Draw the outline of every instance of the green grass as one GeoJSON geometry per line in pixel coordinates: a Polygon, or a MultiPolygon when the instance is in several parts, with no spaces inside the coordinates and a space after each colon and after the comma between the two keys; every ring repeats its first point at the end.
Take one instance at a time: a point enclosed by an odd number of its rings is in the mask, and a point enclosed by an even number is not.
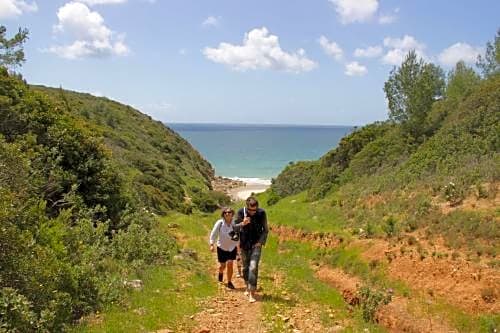
{"type": "MultiPolygon", "coordinates": [[[[317,278],[313,267],[317,262],[340,268],[348,273],[359,277],[368,285],[377,289],[392,288],[397,294],[412,298],[412,302],[424,301],[418,291],[412,291],[404,282],[387,279],[385,263],[368,263],[361,258],[361,249],[349,246],[348,239],[345,246],[329,249],[319,249],[308,243],[296,241],[281,241],[271,232],[263,252],[260,270],[259,284],[262,288],[263,319],[267,324],[271,332],[282,332],[290,329],[287,323],[280,319],[278,315],[290,315],[295,307],[308,308],[317,314],[326,328],[339,323],[345,327],[345,332],[359,332],[367,328],[371,332],[383,332],[384,328],[372,323],[364,322],[361,308],[348,306],[339,291],[317,278]],[[328,311],[333,310],[333,319],[328,311]]],[[[217,212],[213,214],[195,214],[191,215],[173,214],[161,219],[161,227],[176,235],[182,247],[196,250],[199,261],[188,261],[169,267],[159,267],[146,273],[144,278],[145,286],[143,291],[130,292],[122,303],[106,309],[102,315],[103,322],[90,324],[77,328],[75,332],[144,332],[162,328],[189,330],[191,324],[189,316],[199,311],[200,301],[216,294],[217,284],[212,276],[213,254],[208,251],[208,237],[213,224],[219,217],[217,212]]],[[[284,225],[310,231],[346,234],[341,230],[344,223],[336,207],[331,206],[328,200],[324,200],[311,207],[311,203],[305,201],[303,194],[282,200],[274,206],[266,207],[270,225],[284,225]]],[[[435,303],[427,312],[448,319],[459,331],[473,331],[480,328],[480,332],[487,332],[492,325],[498,325],[498,316],[474,316],[468,315],[446,304],[435,303]]],[[[258,196],[262,203],[268,194],[264,193],[258,196]]],[[[240,202],[233,207],[242,207],[240,202]]]]}
{"type": "MultiPolygon", "coordinates": [[[[396,294],[412,298],[414,302],[424,301],[418,291],[413,291],[402,281],[389,279],[386,274],[387,266],[386,262],[369,263],[361,259],[361,249],[355,248],[348,245],[332,249],[320,250],[312,247],[308,244],[293,242],[284,242],[277,244],[275,239],[271,236],[266,249],[263,265],[277,271],[286,272],[287,277],[284,288],[288,291],[292,290],[302,300],[311,304],[315,303],[325,309],[329,307],[338,310],[337,314],[341,313],[340,318],[347,318],[346,307],[337,291],[317,280],[308,263],[318,261],[341,269],[348,273],[359,277],[367,284],[376,288],[392,288],[396,294]]],[[[331,197],[312,203],[306,201],[305,193],[281,199],[276,205],[267,208],[270,224],[284,225],[310,231],[322,232],[345,233],[341,229],[347,225],[337,206],[330,205],[331,197]],[[314,216],[322,216],[315,219],[314,216]]],[[[460,331],[469,331],[490,332],[492,327],[499,327],[499,315],[482,315],[478,316],[470,315],[444,302],[438,302],[430,308],[430,313],[449,320],[450,324],[460,331]]],[[[376,210],[404,211],[401,200],[380,206],[376,210]]],[[[267,315],[271,317],[283,308],[276,308],[272,303],[265,307],[267,315]]],[[[358,310],[350,315],[359,329],[363,323],[358,310]]],[[[267,199],[268,193],[259,194],[259,198],[263,203],[267,199]]],[[[418,211],[420,200],[410,204],[417,206],[413,210],[418,211]]],[[[324,312],[321,316],[328,323],[328,317],[324,312]]],[[[337,315],[334,320],[338,320],[337,315]]]]}
{"type": "MultiPolygon", "coordinates": [[[[294,241],[278,242],[276,238],[271,235],[263,252],[261,269],[262,273],[260,280],[264,291],[269,297],[264,299],[263,306],[265,316],[269,322],[279,314],[285,314],[295,306],[301,305],[309,308],[313,311],[317,311],[325,327],[335,326],[335,322],[341,322],[346,328],[345,332],[359,332],[366,328],[373,332],[384,332],[382,328],[374,324],[363,322],[360,309],[349,309],[342,296],[338,291],[316,277],[312,265],[317,257],[317,250],[309,244],[294,241]],[[284,282],[280,285],[276,285],[273,274],[277,274],[284,282]],[[328,309],[335,310],[333,319],[329,317],[328,309]]],[[[272,332],[281,332],[287,325],[281,321],[275,321],[272,332]]]]}
{"type": "Polygon", "coordinates": [[[73,328],[71,332],[146,332],[163,328],[187,331],[191,328],[192,322],[188,317],[200,311],[200,301],[216,294],[217,286],[211,271],[211,255],[208,251],[208,233],[216,215],[190,215],[174,214],[161,219],[161,228],[175,234],[180,240],[182,247],[195,250],[198,255],[198,260],[186,259],[175,261],[173,265],[156,267],[146,271],[140,276],[144,283],[144,288],[140,290],[133,290],[127,293],[122,301],[103,310],[99,317],[92,316],[83,324],[73,328]],[[175,228],[168,227],[174,223],[179,226],[175,228]]]}
{"type": "Polygon", "coordinates": [[[312,232],[323,232],[339,234],[345,234],[343,227],[346,225],[339,209],[333,205],[331,200],[322,200],[314,202],[307,202],[305,192],[296,195],[288,197],[281,200],[276,204],[272,206],[265,205],[270,193],[265,193],[258,195],[259,200],[266,209],[270,225],[282,225],[301,229],[312,232]]]}
{"type": "Polygon", "coordinates": [[[100,316],[102,322],[95,316],[84,325],[75,328],[72,332],[145,332],[164,328],[177,329],[190,327],[189,316],[199,311],[199,301],[214,294],[216,290],[216,284],[203,268],[197,266],[196,262],[192,262],[181,265],[157,267],[148,271],[144,275],[144,289],[142,290],[128,292],[121,304],[112,306],[104,310],[100,316]]]}
{"type": "Polygon", "coordinates": [[[457,308],[445,303],[437,301],[429,305],[429,312],[438,316],[445,316],[456,329],[460,332],[468,332],[489,333],[493,332],[500,327],[500,314],[482,314],[474,315],[468,314],[457,308]]]}

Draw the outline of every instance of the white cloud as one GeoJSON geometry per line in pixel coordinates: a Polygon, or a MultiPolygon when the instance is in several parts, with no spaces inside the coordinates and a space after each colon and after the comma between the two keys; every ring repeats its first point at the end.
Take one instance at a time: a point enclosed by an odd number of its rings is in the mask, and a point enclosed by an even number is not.
{"type": "Polygon", "coordinates": [[[362,65],[360,65],[356,60],[345,65],[345,71],[344,73],[349,76],[362,76],[366,74],[367,74],[368,71],[366,67],[362,65]]]}
{"type": "Polygon", "coordinates": [[[484,50],[480,47],[474,47],[466,43],[455,43],[441,52],[438,56],[439,62],[447,66],[454,66],[457,62],[461,60],[467,63],[472,64],[476,62],[477,58],[484,50]]]}
{"type": "Polygon", "coordinates": [[[26,12],[35,12],[39,9],[35,1],[29,3],[23,0],[0,0],[0,19],[16,18],[20,16],[26,12]]]}
{"type": "Polygon", "coordinates": [[[426,45],[422,43],[417,41],[413,36],[406,35],[402,38],[396,38],[386,37],[383,42],[385,47],[389,48],[389,51],[383,56],[382,61],[383,63],[391,65],[399,65],[404,59],[410,50],[415,50],[416,54],[420,57],[426,59],[425,51],[426,45]]]}
{"type": "Polygon", "coordinates": [[[343,56],[343,51],[339,45],[332,41],[331,43],[325,36],[321,36],[318,41],[325,53],[332,57],[336,60],[338,61],[342,60],[343,56]]]}
{"type": "Polygon", "coordinates": [[[90,6],[96,5],[115,4],[119,4],[127,2],[127,0],[78,0],[79,2],[84,3],[90,6]]]}
{"type": "Polygon", "coordinates": [[[54,31],[58,33],[65,33],[77,39],[72,44],[61,46],[52,46],[47,50],[64,58],[73,59],[88,57],[100,57],[112,55],[122,56],[129,54],[129,49],[124,41],[124,37],[115,33],[106,26],[102,17],[98,12],[92,11],[84,4],[77,2],[70,2],[59,8],[57,15],[59,23],[54,26],[54,31]]]}
{"type": "Polygon", "coordinates": [[[389,24],[394,22],[397,20],[397,16],[390,14],[384,14],[379,17],[378,22],[381,24],[389,24]]]}
{"type": "Polygon", "coordinates": [[[208,16],[202,23],[202,25],[206,27],[211,27],[209,26],[215,27],[219,25],[220,23],[220,17],[208,16]]]}
{"type": "Polygon", "coordinates": [[[329,0],[335,7],[335,9],[340,18],[342,24],[347,24],[357,22],[365,22],[369,20],[377,12],[379,4],[377,0],[329,0]]]}
{"type": "Polygon", "coordinates": [[[398,17],[396,16],[400,9],[398,8],[395,9],[394,9],[393,13],[387,14],[381,14],[378,19],[379,24],[390,24],[396,21],[398,17]]]}
{"type": "Polygon", "coordinates": [[[383,51],[382,47],[377,45],[378,46],[371,46],[364,49],[360,48],[356,48],[354,52],[354,56],[360,58],[372,58],[377,57],[381,55],[383,51]]]}
{"type": "Polygon", "coordinates": [[[278,36],[271,35],[266,27],[254,29],[246,33],[242,45],[235,45],[227,43],[220,43],[217,48],[206,47],[203,52],[206,58],[214,62],[224,64],[235,70],[241,71],[261,69],[271,69],[297,73],[302,72],[309,71],[317,67],[317,63],[307,58],[304,50],[302,49],[292,53],[288,53],[281,49],[278,36]]]}

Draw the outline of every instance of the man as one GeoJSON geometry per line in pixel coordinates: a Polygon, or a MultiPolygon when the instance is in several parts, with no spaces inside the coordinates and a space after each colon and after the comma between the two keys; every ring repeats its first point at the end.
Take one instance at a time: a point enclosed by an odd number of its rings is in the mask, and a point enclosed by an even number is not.
{"type": "Polygon", "coordinates": [[[257,287],[258,271],[258,267],[261,255],[262,247],[266,241],[268,233],[268,227],[266,213],[264,209],[258,207],[258,202],[255,197],[251,196],[246,200],[246,207],[239,209],[237,215],[235,223],[240,227],[240,242],[241,256],[243,264],[243,276],[247,289],[245,294],[249,296],[249,301],[252,303],[256,301],[255,294],[257,287]]]}

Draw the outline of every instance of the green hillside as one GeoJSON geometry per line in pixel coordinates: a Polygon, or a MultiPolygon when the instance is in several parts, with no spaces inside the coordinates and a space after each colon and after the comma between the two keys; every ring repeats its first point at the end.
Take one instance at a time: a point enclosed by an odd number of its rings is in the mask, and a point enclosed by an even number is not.
{"type": "Polygon", "coordinates": [[[104,97],[96,97],[89,94],[79,93],[60,89],[37,86],[31,88],[50,97],[54,104],[68,112],[73,118],[82,120],[102,137],[104,144],[111,154],[126,182],[125,186],[135,198],[146,207],[152,208],[159,213],[164,213],[169,210],[175,209],[187,210],[186,196],[192,197],[195,191],[208,191],[211,187],[211,181],[214,175],[214,171],[210,164],[185,140],[162,123],[130,107],[108,99],[104,97]]]}
{"type": "Polygon", "coordinates": [[[490,253],[496,253],[498,248],[494,241],[500,236],[500,230],[494,207],[483,211],[476,209],[466,213],[441,214],[439,207],[448,206],[459,211],[464,201],[487,199],[494,200],[497,194],[500,177],[500,78],[496,73],[481,80],[476,74],[460,63],[450,74],[442,97],[432,102],[419,126],[421,135],[415,136],[404,127],[408,124],[392,120],[368,125],[357,130],[342,139],[337,148],[330,151],[317,161],[296,163],[288,166],[273,182],[268,202],[273,205],[282,198],[303,192],[309,202],[324,199],[333,200],[331,204],[340,206],[351,227],[363,228],[373,236],[386,236],[386,221],[390,220],[392,232],[411,231],[421,227],[446,235],[450,242],[472,248],[478,247],[477,242],[490,253]],[[385,204],[365,204],[376,197],[385,204]],[[432,223],[442,219],[448,221],[446,226],[432,223]]]}
{"type": "Polygon", "coordinates": [[[212,209],[216,199],[224,200],[222,196],[211,192],[212,167],[183,139],[164,125],[129,107],[103,98],[56,89],[29,86],[19,77],[0,67],[0,332],[59,332],[76,319],[120,300],[124,293],[124,281],[141,276],[145,269],[154,265],[169,265],[178,245],[173,237],[159,226],[154,213],[167,214],[174,210],[185,212],[198,209],[212,209]]]}

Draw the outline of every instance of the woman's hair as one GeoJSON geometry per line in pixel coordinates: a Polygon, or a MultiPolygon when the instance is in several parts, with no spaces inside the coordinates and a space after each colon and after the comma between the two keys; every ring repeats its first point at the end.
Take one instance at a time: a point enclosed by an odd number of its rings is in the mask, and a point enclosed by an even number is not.
{"type": "Polygon", "coordinates": [[[233,209],[229,207],[222,207],[221,212],[221,217],[224,217],[224,213],[227,212],[231,212],[232,215],[234,215],[234,213],[235,213],[233,209]]]}

